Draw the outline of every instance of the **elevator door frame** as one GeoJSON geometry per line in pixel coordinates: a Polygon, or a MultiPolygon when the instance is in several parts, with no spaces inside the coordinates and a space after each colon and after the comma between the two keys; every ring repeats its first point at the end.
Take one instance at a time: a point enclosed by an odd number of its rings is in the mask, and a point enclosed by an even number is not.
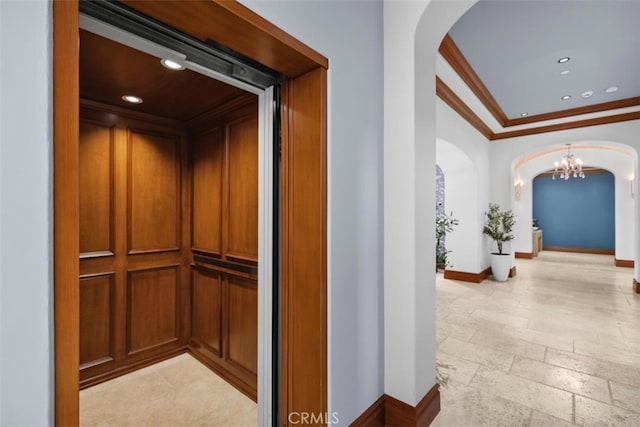
{"type": "MultiPolygon", "coordinates": [[[[304,411],[321,414],[327,411],[326,223],[326,81],[327,59],[238,3],[221,1],[193,2],[125,2],[129,5],[195,37],[205,28],[212,37],[248,57],[288,76],[283,85],[282,112],[282,182],[278,189],[281,194],[282,226],[278,236],[281,241],[281,310],[281,397],[280,414],[271,414],[274,421],[279,417],[282,424],[288,424],[288,413],[304,411]],[[234,39],[234,31],[242,31],[246,37],[234,39]]],[[[53,62],[54,195],[54,317],[55,421],[57,425],[77,425],[79,421],[78,382],[79,363],[78,228],[78,125],[79,82],[78,61],[79,14],[77,1],[54,1],[53,62]]],[[[273,169],[271,177],[262,177],[261,188],[273,179],[273,169]]]]}
{"type": "MultiPolygon", "coordinates": [[[[274,234],[280,227],[274,197],[274,185],[278,185],[276,170],[279,166],[278,159],[274,157],[274,144],[280,142],[275,140],[280,128],[279,124],[273,121],[277,119],[274,102],[274,94],[280,89],[273,86],[262,89],[211,69],[203,65],[182,59],[181,64],[190,70],[238,88],[258,97],[258,282],[258,345],[258,383],[257,396],[259,425],[272,425],[273,406],[277,399],[273,399],[272,390],[277,387],[277,365],[273,364],[274,356],[274,339],[277,344],[277,328],[274,329],[274,311],[277,307],[274,303],[273,291],[280,279],[274,275],[274,262],[278,263],[278,253],[274,252],[274,234]]],[[[168,49],[163,53],[163,46],[154,44],[144,38],[127,32],[115,26],[86,15],[80,12],[80,28],[110,39],[152,56],[165,57],[182,56],[183,52],[168,49]]]]}

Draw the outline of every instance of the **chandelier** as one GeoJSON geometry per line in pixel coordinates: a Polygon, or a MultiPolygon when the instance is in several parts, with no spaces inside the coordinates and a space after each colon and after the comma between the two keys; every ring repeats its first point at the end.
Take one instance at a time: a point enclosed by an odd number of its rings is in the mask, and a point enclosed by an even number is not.
{"type": "Polygon", "coordinates": [[[564,180],[568,180],[572,176],[575,178],[586,178],[582,168],[583,163],[581,159],[574,157],[570,150],[570,144],[566,144],[567,146],[567,153],[560,162],[554,162],[555,169],[552,175],[552,179],[555,180],[557,176],[564,180]]]}

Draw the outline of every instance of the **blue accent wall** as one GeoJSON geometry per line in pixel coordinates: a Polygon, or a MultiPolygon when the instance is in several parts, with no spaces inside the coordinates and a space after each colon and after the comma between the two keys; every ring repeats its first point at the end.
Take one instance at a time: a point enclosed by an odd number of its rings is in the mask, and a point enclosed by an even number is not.
{"type": "Polygon", "coordinates": [[[572,178],[566,181],[558,179],[554,180],[549,176],[540,176],[535,178],[533,182],[533,218],[537,219],[539,227],[543,230],[543,245],[583,248],[615,249],[615,180],[613,174],[608,172],[588,174],[584,179],[572,178]]]}

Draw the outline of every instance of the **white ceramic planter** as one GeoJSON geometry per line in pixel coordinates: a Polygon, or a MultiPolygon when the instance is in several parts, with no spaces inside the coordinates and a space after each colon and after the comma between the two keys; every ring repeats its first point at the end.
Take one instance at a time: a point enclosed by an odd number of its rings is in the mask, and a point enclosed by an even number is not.
{"type": "Polygon", "coordinates": [[[491,253],[490,258],[492,274],[495,280],[502,282],[507,280],[509,276],[509,272],[511,268],[511,258],[510,254],[503,254],[491,253]]]}

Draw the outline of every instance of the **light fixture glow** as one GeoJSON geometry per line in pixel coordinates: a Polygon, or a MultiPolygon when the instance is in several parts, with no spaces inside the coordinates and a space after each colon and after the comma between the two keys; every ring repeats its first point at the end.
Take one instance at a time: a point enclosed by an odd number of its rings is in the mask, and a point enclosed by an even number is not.
{"type": "Polygon", "coordinates": [[[584,179],[585,175],[582,168],[583,164],[582,160],[574,157],[570,150],[571,144],[566,144],[567,148],[567,153],[561,160],[561,162],[554,162],[554,169],[552,175],[552,180],[555,180],[558,175],[561,180],[567,180],[571,177],[584,179]]]}
{"type": "Polygon", "coordinates": [[[565,57],[558,59],[557,63],[565,63],[569,61],[570,59],[570,57],[565,57]]]}
{"type": "Polygon", "coordinates": [[[520,114],[520,116],[525,117],[529,115],[529,114],[528,112],[524,112],[520,114]]]}
{"type": "Polygon", "coordinates": [[[567,100],[571,98],[571,95],[565,95],[560,98],[563,100],[567,100]]]}
{"type": "Polygon", "coordinates": [[[564,70],[559,74],[564,75],[566,75],[570,73],[570,70],[564,70]]]}
{"type": "Polygon", "coordinates": [[[183,65],[170,59],[163,59],[159,62],[166,68],[173,70],[184,70],[185,68],[183,65]]]}
{"type": "Polygon", "coordinates": [[[607,93],[611,93],[615,92],[619,90],[619,87],[614,85],[605,89],[606,94],[607,93]]]}
{"type": "Polygon", "coordinates": [[[135,104],[140,104],[144,101],[141,98],[133,95],[125,95],[121,97],[124,101],[135,104]]]}
{"type": "Polygon", "coordinates": [[[514,184],[515,190],[515,199],[516,201],[520,201],[521,199],[523,183],[519,178],[514,184]]]}
{"type": "Polygon", "coordinates": [[[593,91],[586,91],[582,93],[581,96],[586,99],[587,98],[591,97],[594,93],[593,91]]]}

